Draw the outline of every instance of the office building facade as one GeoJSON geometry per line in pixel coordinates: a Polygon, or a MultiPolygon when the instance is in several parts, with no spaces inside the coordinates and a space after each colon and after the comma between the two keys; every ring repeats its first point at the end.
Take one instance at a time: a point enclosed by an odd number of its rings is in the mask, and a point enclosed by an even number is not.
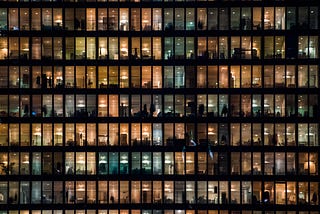
{"type": "Polygon", "coordinates": [[[290,1],[254,0],[250,1],[214,0],[209,1],[137,0],[1,0],[0,8],[0,214],[63,214],[214,214],[239,213],[270,214],[319,213],[319,70],[319,0],[290,1]]]}

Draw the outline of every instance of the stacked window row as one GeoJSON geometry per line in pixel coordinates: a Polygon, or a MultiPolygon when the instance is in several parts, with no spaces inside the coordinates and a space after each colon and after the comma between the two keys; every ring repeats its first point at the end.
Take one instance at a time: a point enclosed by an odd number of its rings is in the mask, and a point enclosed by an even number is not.
{"type": "Polygon", "coordinates": [[[14,123],[9,124],[1,123],[0,146],[102,146],[166,146],[185,145],[189,146],[200,145],[241,146],[319,146],[318,138],[319,128],[317,123],[266,123],[262,124],[256,123],[232,123],[228,124],[222,123],[199,123],[196,124],[192,123],[134,123],[130,124],[126,123],[101,123],[97,125],[94,123],[65,123],[64,125],[61,123],[34,123],[30,124],[22,123],[20,124],[14,123]]]}
{"type": "Polygon", "coordinates": [[[0,38],[0,60],[14,59],[29,60],[27,59],[41,60],[99,60],[103,61],[108,60],[152,60],[196,59],[202,60],[213,59],[283,59],[292,59],[296,58],[303,59],[315,59],[319,57],[319,47],[318,36],[313,36],[294,35],[286,37],[282,36],[237,36],[229,37],[225,36],[215,37],[155,37],[74,37],[6,37],[4,36],[0,38]]]}
{"type": "Polygon", "coordinates": [[[201,8],[99,8],[2,8],[0,11],[0,29],[14,31],[64,30],[91,31],[102,30],[117,31],[149,31],[196,30],[200,31],[205,30],[285,30],[308,29],[318,29],[318,18],[319,8],[316,6],[304,6],[300,7],[243,7],[201,8]]]}
{"type": "Polygon", "coordinates": [[[59,175],[63,174],[68,175],[128,175],[210,175],[311,175],[313,176],[318,175],[319,167],[318,162],[318,153],[314,152],[262,152],[215,152],[214,149],[209,147],[208,151],[202,152],[191,152],[187,151],[173,152],[100,152],[96,154],[95,152],[67,152],[63,153],[59,152],[18,152],[0,153],[0,163],[1,167],[0,171],[0,175],[59,175]]]}
{"type": "Polygon", "coordinates": [[[164,181],[107,181],[101,180],[97,182],[93,181],[21,181],[0,182],[0,189],[3,199],[0,204],[71,204],[149,204],[153,203],[158,204],[188,204],[191,206],[194,204],[265,204],[286,205],[290,206],[295,205],[319,205],[318,198],[319,186],[319,182],[269,181],[217,181],[172,181],[168,180],[164,181]]]}
{"type": "Polygon", "coordinates": [[[31,66],[0,66],[0,88],[29,88],[40,89],[63,88],[76,88],[80,89],[85,88],[89,89],[98,88],[102,89],[113,88],[141,88],[146,89],[177,88],[318,88],[318,76],[319,70],[318,65],[310,65],[302,64],[300,65],[233,65],[207,66],[203,65],[195,66],[99,66],[31,66]]]}
{"type": "Polygon", "coordinates": [[[123,214],[242,214],[282,214],[319,214],[319,211],[264,211],[240,210],[242,211],[236,210],[227,210],[219,208],[219,210],[214,210],[210,209],[210,210],[197,209],[197,210],[188,209],[178,210],[180,209],[172,210],[168,209],[164,210],[145,210],[129,209],[131,210],[123,209],[118,210],[112,209],[105,210],[103,209],[94,210],[90,209],[61,210],[48,210],[50,209],[42,210],[39,209],[35,210],[25,210],[25,209],[5,211],[6,210],[0,210],[0,214],[42,214],[60,214],[64,213],[69,214],[123,214]]]}
{"type": "Polygon", "coordinates": [[[232,95],[224,94],[207,94],[189,95],[181,94],[167,95],[155,94],[151,95],[127,94],[101,94],[97,95],[91,94],[67,94],[21,95],[14,94],[10,95],[0,95],[0,117],[73,117],[80,118],[89,117],[94,118],[98,117],[102,118],[106,117],[157,118],[180,118],[185,117],[192,118],[237,117],[265,117],[274,118],[289,117],[294,118],[298,117],[315,118],[319,117],[318,95],[314,94],[236,94],[232,95]]]}
{"type": "MultiPolygon", "coordinates": [[[[1,0],[1,2],[41,2],[127,2],[129,1],[121,0],[17,0],[1,0]]],[[[164,0],[164,2],[185,2],[183,1],[190,2],[195,2],[196,0],[164,0]]],[[[220,0],[223,2],[237,1],[258,2],[263,0],[220,0]]],[[[161,2],[161,0],[151,0],[153,1],[147,0],[142,0],[141,2],[161,2]]],[[[209,2],[214,2],[218,0],[197,0],[199,2],[204,2],[208,1],[209,2]]],[[[141,1],[139,0],[130,0],[130,2],[139,2],[141,1]]],[[[275,0],[278,1],[287,1],[285,0],[275,0]]],[[[314,0],[313,0],[309,0],[307,1],[314,2],[314,0]]]]}
{"type": "Polygon", "coordinates": [[[37,214],[60,214],[64,213],[69,214],[96,214],[94,213],[103,214],[159,214],[242,214],[263,214],[261,213],[268,214],[319,214],[319,212],[317,211],[264,211],[240,210],[242,211],[236,210],[227,210],[219,208],[219,210],[215,210],[209,209],[207,210],[200,209],[195,210],[189,209],[178,210],[180,209],[172,210],[168,209],[164,210],[139,210],[129,209],[131,210],[123,209],[117,210],[111,209],[105,210],[101,209],[97,210],[87,209],[83,210],[81,209],[69,210],[71,209],[65,210],[48,210],[50,209],[42,210],[39,209],[35,210],[25,210],[25,209],[5,211],[0,209],[0,214],[30,214],[28,213],[37,214]]]}

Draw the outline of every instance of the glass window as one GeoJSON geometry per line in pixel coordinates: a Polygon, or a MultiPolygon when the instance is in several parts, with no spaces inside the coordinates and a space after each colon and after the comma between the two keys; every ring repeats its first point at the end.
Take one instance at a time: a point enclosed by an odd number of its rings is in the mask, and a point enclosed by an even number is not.
{"type": "Polygon", "coordinates": [[[219,193],[218,191],[219,197],[218,197],[219,199],[219,204],[228,204],[229,200],[228,187],[228,182],[226,181],[220,181],[219,184],[219,193]]]}
{"type": "Polygon", "coordinates": [[[151,153],[149,152],[142,152],[142,161],[141,159],[142,167],[142,174],[151,174],[151,153]]]}
{"type": "Polygon", "coordinates": [[[140,182],[138,181],[132,181],[131,184],[131,203],[135,204],[136,203],[140,203],[141,198],[140,194],[141,188],[140,182]]]}
{"type": "Polygon", "coordinates": [[[296,8],[294,7],[287,7],[286,16],[287,21],[287,25],[286,29],[288,30],[292,30],[296,29],[296,8]]]}
{"type": "Polygon", "coordinates": [[[219,29],[222,30],[228,30],[229,28],[229,9],[227,8],[220,8],[219,11],[219,29]]]}
{"type": "Polygon", "coordinates": [[[173,67],[171,66],[165,66],[164,69],[164,87],[167,88],[173,88],[173,67]]]}
{"type": "Polygon", "coordinates": [[[76,58],[74,58],[78,60],[81,59],[85,59],[86,57],[86,48],[85,43],[86,45],[85,37],[76,37],[75,40],[75,45],[76,49],[75,50],[76,54],[76,58]]]}
{"type": "Polygon", "coordinates": [[[62,15],[62,8],[53,8],[53,21],[54,29],[57,30],[61,30],[63,28],[62,15]]]}
{"type": "Polygon", "coordinates": [[[128,53],[129,55],[128,44],[128,38],[122,38],[124,37],[120,38],[120,59],[123,60],[127,60],[129,56],[128,53]]]}
{"type": "Polygon", "coordinates": [[[109,117],[118,117],[119,113],[119,106],[118,95],[109,95],[109,117]]]}
{"type": "Polygon", "coordinates": [[[98,173],[104,175],[108,173],[108,153],[106,152],[100,152],[98,158],[99,159],[98,166],[98,173]]]}
{"type": "Polygon", "coordinates": [[[298,21],[299,29],[308,29],[308,7],[298,7],[298,21]]]}
{"type": "Polygon", "coordinates": [[[18,26],[19,18],[19,10],[16,8],[10,8],[9,11],[9,30],[19,30],[19,24],[18,26]]]}
{"type": "Polygon", "coordinates": [[[162,70],[160,66],[155,66],[151,67],[153,68],[153,79],[152,77],[153,88],[162,88],[162,70]]]}
{"type": "MultiPolygon", "coordinates": [[[[8,42],[7,38],[0,38],[0,45],[1,43],[0,50],[0,58],[1,60],[6,59],[8,59],[9,55],[8,54],[8,42]]],[[[0,14],[0,18],[1,20],[1,16],[0,14]]],[[[1,25],[0,28],[1,30],[1,25]]],[[[2,79],[1,82],[2,84],[2,79]]],[[[1,10],[0,12],[1,14],[1,10]]]]}
{"type": "Polygon", "coordinates": [[[119,59],[118,44],[118,38],[116,37],[109,37],[109,41],[108,48],[109,46],[108,54],[110,55],[108,55],[110,60],[117,60],[119,59]]]}
{"type": "MultiPolygon", "coordinates": [[[[186,30],[194,30],[195,28],[195,19],[194,8],[186,8],[186,30]]],[[[176,17],[181,19],[180,20],[180,21],[184,19],[181,17],[176,17]]],[[[176,16],[178,16],[177,13],[176,16]]],[[[181,15],[180,12],[179,14],[181,15]]],[[[177,27],[177,22],[176,25],[177,27]]]]}
{"type": "Polygon", "coordinates": [[[19,54],[19,38],[17,37],[9,37],[9,59],[18,59],[20,55],[19,54]]]}
{"type": "Polygon", "coordinates": [[[171,152],[167,152],[165,153],[164,154],[164,174],[174,174],[174,164],[173,153],[171,152]]]}
{"type": "Polygon", "coordinates": [[[197,88],[205,88],[207,85],[207,67],[205,66],[197,66],[197,88]]]}
{"type": "Polygon", "coordinates": [[[88,175],[92,175],[96,174],[96,162],[95,153],[93,152],[87,152],[86,167],[86,172],[88,175]]]}
{"type": "Polygon", "coordinates": [[[261,104],[261,99],[262,101],[261,95],[253,95],[252,98],[252,116],[259,117],[261,116],[261,109],[262,111],[261,104]]]}
{"type": "Polygon", "coordinates": [[[274,173],[274,153],[270,152],[266,152],[264,155],[264,174],[267,175],[273,175],[274,173]]]}
{"type": "Polygon", "coordinates": [[[140,88],[140,67],[138,66],[132,66],[131,69],[131,87],[136,88],[140,88]]]}
{"type": "Polygon", "coordinates": [[[207,48],[207,41],[206,37],[197,37],[198,41],[197,56],[199,59],[205,59],[209,57],[208,55],[207,48]]]}
{"type": "MultiPolygon", "coordinates": [[[[17,66],[10,66],[9,69],[9,74],[11,74],[6,77],[3,78],[7,79],[9,76],[9,87],[12,88],[18,88],[19,86],[19,67],[17,66]]],[[[6,75],[7,71],[7,69],[4,69],[3,72],[4,74],[2,75],[6,75]]]]}
{"type": "Polygon", "coordinates": [[[171,8],[164,8],[164,30],[167,31],[172,31],[174,29],[173,20],[173,9],[171,8]]]}
{"type": "Polygon", "coordinates": [[[317,69],[318,71],[318,66],[316,65],[310,65],[309,68],[309,87],[312,88],[318,88],[318,74],[317,69]]]}
{"type": "MultiPolygon", "coordinates": [[[[162,59],[162,49],[161,38],[159,37],[154,37],[152,40],[152,59],[158,60],[162,59]]],[[[193,47],[193,41],[191,40],[192,41],[187,40],[187,43],[190,45],[187,45],[187,51],[192,52],[190,53],[194,52],[193,47]]]]}
{"type": "Polygon", "coordinates": [[[51,30],[52,28],[52,8],[42,8],[42,30],[51,30]]]}
{"type": "Polygon", "coordinates": [[[133,31],[140,31],[140,9],[138,8],[132,8],[131,11],[131,20],[130,25],[131,23],[130,30],[133,31]]]}
{"type": "Polygon", "coordinates": [[[209,11],[207,12],[208,18],[208,30],[217,30],[218,28],[218,12],[217,8],[209,8],[207,10],[209,11]]]}
{"type": "Polygon", "coordinates": [[[184,86],[185,75],[184,68],[183,66],[175,66],[175,88],[183,88],[184,86]]]}
{"type": "Polygon", "coordinates": [[[298,116],[301,117],[307,117],[308,115],[307,105],[308,101],[308,96],[303,94],[299,94],[298,97],[298,116]]]}
{"type": "Polygon", "coordinates": [[[311,205],[319,205],[319,202],[317,198],[318,198],[317,195],[319,191],[318,190],[319,186],[318,183],[314,182],[310,182],[310,192],[309,190],[310,195],[309,196],[311,205]]]}
{"type": "Polygon", "coordinates": [[[3,30],[8,30],[7,21],[7,9],[5,8],[1,8],[0,11],[0,29],[3,30]]]}
{"type": "Polygon", "coordinates": [[[184,12],[184,8],[175,8],[175,30],[184,30],[184,26],[185,22],[184,19],[185,17],[184,12]]]}
{"type": "Polygon", "coordinates": [[[208,66],[208,87],[211,88],[217,88],[218,86],[218,67],[216,66],[208,66]]]}
{"type": "Polygon", "coordinates": [[[151,88],[151,67],[149,66],[142,66],[141,71],[142,72],[141,77],[142,78],[141,81],[142,81],[141,83],[141,87],[144,88],[151,88]]]}
{"type": "MultiPolygon", "coordinates": [[[[107,88],[108,86],[108,75],[107,68],[108,70],[107,66],[99,66],[98,69],[98,83],[101,89],[102,88],[107,88]]],[[[66,68],[68,68],[67,66],[66,68]]]]}
{"type": "Polygon", "coordinates": [[[140,162],[140,153],[138,152],[133,152],[132,155],[132,159],[131,163],[132,163],[131,169],[131,173],[134,174],[140,174],[140,167],[141,169],[140,162]]]}
{"type": "Polygon", "coordinates": [[[142,59],[147,60],[152,59],[152,55],[151,42],[151,38],[149,37],[142,37],[141,44],[141,51],[142,59]]]}
{"type": "Polygon", "coordinates": [[[285,30],[285,8],[283,7],[276,7],[275,10],[275,29],[278,30],[285,30]]]}
{"type": "Polygon", "coordinates": [[[153,191],[153,203],[162,203],[163,199],[162,194],[162,182],[160,181],[153,181],[153,186],[152,184],[153,188],[152,187],[153,191]]]}
{"type": "Polygon", "coordinates": [[[75,8],[74,27],[75,30],[85,30],[86,28],[86,24],[85,20],[86,16],[86,9],[84,8],[75,8]]]}
{"type": "Polygon", "coordinates": [[[118,174],[119,170],[119,165],[118,167],[119,159],[119,153],[117,152],[111,152],[113,153],[109,153],[109,174],[118,174]]]}
{"type": "Polygon", "coordinates": [[[86,25],[86,29],[87,31],[91,31],[96,30],[96,10],[93,8],[86,8],[86,20],[87,24],[86,25]]]}
{"type": "Polygon", "coordinates": [[[228,41],[227,37],[219,37],[219,59],[227,59],[228,57],[228,41]]]}
{"type": "Polygon", "coordinates": [[[131,40],[131,58],[134,59],[140,59],[141,57],[141,53],[140,49],[141,51],[140,42],[140,38],[136,37],[132,37],[131,40]]]}
{"type": "Polygon", "coordinates": [[[119,182],[117,181],[109,181],[109,204],[112,204],[119,203],[119,182]]]}
{"type": "Polygon", "coordinates": [[[86,52],[87,50],[86,54],[87,54],[86,56],[88,60],[92,60],[96,59],[96,41],[94,37],[87,37],[86,40],[86,52]]]}
{"type": "Polygon", "coordinates": [[[40,204],[41,202],[41,181],[32,181],[31,184],[32,184],[31,189],[31,203],[34,204],[40,204]]]}
{"type": "Polygon", "coordinates": [[[65,30],[72,30],[77,29],[79,26],[79,22],[76,18],[75,20],[74,12],[74,8],[66,8],[64,9],[65,11],[65,16],[64,20],[65,30]],[[76,24],[76,28],[75,27],[76,24]]]}
{"type": "Polygon", "coordinates": [[[246,66],[241,66],[241,87],[244,88],[250,88],[251,86],[251,66],[245,65],[246,66]]]}
{"type": "Polygon", "coordinates": [[[309,28],[312,29],[318,29],[318,18],[317,20],[318,14],[318,7],[310,7],[309,10],[309,28]]]}
{"type": "MultiPolygon", "coordinates": [[[[152,10],[153,12],[152,17],[153,15],[153,21],[152,19],[153,25],[153,30],[162,30],[162,9],[160,8],[153,8],[152,10]]],[[[188,14],[187,16],[187,22],[188,20],[188,14]]]]}
{"type": "Polygon", "coordinates": [[[242,145],[247,146],[251,146],[251,124],[247,123],[243,123],[245,124],[241,124],[241,131],[242,145]]]}
{"type": "Polygon", "coordinates": [[[73,37],[66,37],[65,40],[65,56],[66,60],[74,60],[75,55],[74,52],[75,54],[74,46],[75,48],[74,39],[73,37]]]}
{"type": "Polygon", "coordinates": [[[230,194],[231,200],[231,204],[239,204],[241,203],[240,196],[241,193],[240,188],[241,190],[240,186],[240,182],[236,181],[231,181],[231,190],[230,194]]]}
{"type": "Polygon", "coordinates": [[[120,181],[120,189],[119,187],[120,195],[119,193],[120,199],[120,203],[129,203],[129,181],[120,181]]]}
{"type": "Polygon", "coordinates": [[[127,174],[129,173],[128,164],[128,153],[126,152],[121,152],[120,155],[120,174],[127,174]]]}
{"type": "Polygon", "coordinates": [[[87,137],[86,135],[87,146],[95,146],[96,144],[96,124],[92,123],[88,123],[90,124],[87,124],[87,137]]]}
{"type": "Polygon", "coordinates": [[[153,135],[152,133],[153,139],[153,145],[161,145],[163,144],[162,137],[162,128],[161,124],[155,123],[153,125],[153,135]]]}
{"type": "Polygon", "coordinates": [[[30,30],[29,19],[29,8],[20,8],[20,29],[23,30],[30,30]]]}
{"type": "Polygon", "coordinates": [[[264,10],[264,30],[270,30],[274,29],[274,7],[265,7],[264,10]]]}
{"type": "Polygon", "coordinates": [[[39,152],[33,152],[32,155],[32,175],[41,175],[41,158],[42,154],[39,152]]]}
{"type": "Polygon", "coordinates": [[[234,175],[240,175],[240,162],[241,164],[240,157],[240,153],[238,152],[235,152],[231,153],[231,174],[234,175]]]}
{"type": "Polygon", "coordinates": [[[261,172],[261,153],[258,152],[254,152],[252,156],[253,160],[252,167],[252,171],[253,175],[259,175],[263,174],[261,172]]]}
{"type": "Polygon", "coordinates": [[[285,175],[285,153],[281,152],[277,152],[276,154],[275,152],[275,174],[278,175],[285,175]]]}
{"type": "Polygon", "coordinates": [[[72,152],[67,152],[65,155],[65,174],[74,174],[75,164],[74,157],[74,153],[72,152]]]}
{"type": "Polygon", "coordinates": [[[207,28],[207,9],[205,8],[197,8],[197,29],[200,30],[206,30],[207,28]]]}
{"type": "Polygon", "coordinates": [[[233,30],[239,30],[240,28],[240,21],[241,23],[240,14],[240,8],[231,8],[231,15],[230,20],[231,18],[231,24],[230,29],[233,30]]]}
{"type": "Polygon", "coordinates": [[[118,9],[114,8],[109,8],[108,13],[108,18],[107,22],[108,24],[108,28],[106,29],[116,31],[118,30],[118,9]]]}
{"type": "MultiPolygon", "coordinates": [[[[75,125],[67,123],[65,126],[65,133],[66,139],[65,137],[66,145],[67,146],[74,146],[75,144],[74,129],[75,131],[74,126],[75,125]]],[[[61,145],[62,147],[62,144],[61,145]]]]}
{"type": "Polygon", "coordinates": [[[198,105],[197,110],[198,116],[202,117],[206,115],[207,113],[207,99],[205,94],[201,95],[198,95],[198,105]]]}
{"type": "Polygon", "coordinates": [[[183,194],[185,194],[185,185],[184,181],[175,181],[174,184],[174,188],[175,192],[174,196],[175,200],[174,202],[179,204],[180,203],[185,203],[185,197],[182,197],[183,194]]]}
{"type": "Polygon", "coordinates": [[[286,161],[287,167],[286,165],[287,169],[286,167],[287,172],[286,173],[291,175],[295,175],[296,173],[296,157],[295,153],[290,153],[292,152],[286,154],[286,161]]]}
{"type": "MultiPolygon", "coordinates": [[[[90,204],[96,203],[96,182],[94,181],[87,181],[87,187],[86,192],[87,190],[86,195],[87,196],[86,201],[89,205],[90,204]]],[[[88,213],[93,214],[92,211],[88,211],[88,213]]]]}
{"type": "Polygon", "coordinates": [[[98,16],[98,25],[97,29],[100,30],[105,30],[109,29],[107,27],[108,18],[107,17],[107,8],[98,8],[97,14],[98,16]]]}
{"type": "Polygon", "coordinates": [[[108,193],[107,195],[108,189],[108,185],[107,181],[98,181],[98,202],[101,204],[106,204],[108,201],[108,193]]]}
{"type": "Polygon", "coordinates": [[[286,135],[285,128],[285,124],[276,124],[275,129],[275,145],[280,146],[285,146],[285,133],[286,135]]]}
{"type": "MultiPolygon", "coordinates": [[[[46,123],[48,124],[43,124],[43,145],[46,146],[52,146],[52,141],[53,143],[52,137],[53,139],[53,135],[52,128],[53,130],[52,124],[46,123]]],[[[62,130],[60,130],[61,132],[61,136],[62,134],[62,130]]],[[[62,139],[61,140],[62,142],[62,139]]]]}
{"type": "Polygon", "coordinates": [[[228,88],[229,84],[229,70],[227,66],[220,66],[219,69],[219,88],[228,88]]]}
{"type": "Polygon", "coordinates": [[[240,26],[242,30],[251,30],[252,28],[252,19],[251,8],[247,7],[243,7],[241,13],[241,17],[240,26]]]}
{"type": "Polygon", "coordinates": [[[186,158],[185,156],[186,160],[185,158],[186,162],[185,160],[186,164],[186,174],[195,174],[195,169],[194,154],[193,152],[186,152],[186,158]]]}
{"type": "Polygon", "coordinates": [[[254,7],[253,10],[253,23],[252,21],[253,30],[261,30],[262,28],[261,21],[262,23],[262,15],[261,17],[262,12],[260,7],[254,7]]]}
{"type": "Polygon", "coordinates": [[[141,29],[144,31],[148,31],[152,30],[152,29],[151,25],[152,27],[151,19],[152,15],[151,12],[151,8],[142,8],[141,13],[141,29]]]}

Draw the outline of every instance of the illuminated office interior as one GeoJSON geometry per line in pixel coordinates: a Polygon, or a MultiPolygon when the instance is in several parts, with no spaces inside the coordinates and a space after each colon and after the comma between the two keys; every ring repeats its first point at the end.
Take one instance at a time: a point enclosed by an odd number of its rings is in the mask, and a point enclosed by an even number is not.
{"type": "Polygon", "coordinates": [[[319,160],[319,20],[319,2],[315,0],[294,1],[284,0],[118,0],[0,0],[0,214],[297,214],[318,214],[320,209],[319,160]]]}

